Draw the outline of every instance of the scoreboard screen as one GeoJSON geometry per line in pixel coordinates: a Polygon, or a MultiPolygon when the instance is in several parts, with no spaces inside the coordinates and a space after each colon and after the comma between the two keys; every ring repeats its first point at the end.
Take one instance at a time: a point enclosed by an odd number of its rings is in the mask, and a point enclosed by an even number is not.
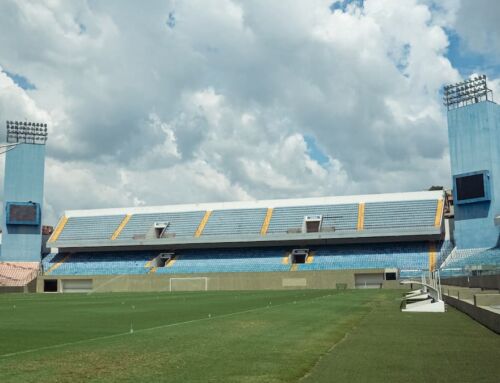
{"type": "Polygon", "coordinates": [[[474,173],[455,176],[455,180],[456,202],[460,204],[461,203],[480,202],[489,200],[489,182],[487,172],[478,172],[474,173]]]}
{"type": "Polygon", "coordinates": [[[6,224],[15,225],[39,225],[40,221],[40,209],[39,204],[30,202],[26,203],[7,202],[6,210],[7,216],[6,224]]]}

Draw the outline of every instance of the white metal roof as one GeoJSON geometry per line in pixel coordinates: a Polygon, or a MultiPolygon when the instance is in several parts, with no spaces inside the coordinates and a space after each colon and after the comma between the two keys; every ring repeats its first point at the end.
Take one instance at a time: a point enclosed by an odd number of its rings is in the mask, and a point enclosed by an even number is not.
{"type": "Polygon", "coordinates": [[[374,194],[366,195],[321,197],[311,198],[289,199],[265,200],[241,201],[174,205],[156,206],[100,209],[78,210],[70,210],[65,212],[66,217],[87,217],[111,215],[164,213],[216,210],[242,209],[263,208],[291,207],[304,206],[346,204],[357,203],[409,201],[440,199],[444,198],[444,191],[439,190],[437,191],[429,191],[398,193],[374,194]]]}

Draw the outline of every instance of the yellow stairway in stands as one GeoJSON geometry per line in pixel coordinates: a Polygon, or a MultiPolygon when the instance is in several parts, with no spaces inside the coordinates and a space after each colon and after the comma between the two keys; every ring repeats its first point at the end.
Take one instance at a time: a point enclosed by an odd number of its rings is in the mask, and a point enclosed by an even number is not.
{"type": "Polygon", "coordinates": [[[165,267],[171,267],[175,264],[177,256],[174,255],[166,264],[165,267]]]}
{"type": "Polygon", "coordinates": [[[69,254],[64,257],[58,262],[53,265],[47,270],[45,274],[48,275],[58,268],[69,258],[71,254],[69,254]]]}

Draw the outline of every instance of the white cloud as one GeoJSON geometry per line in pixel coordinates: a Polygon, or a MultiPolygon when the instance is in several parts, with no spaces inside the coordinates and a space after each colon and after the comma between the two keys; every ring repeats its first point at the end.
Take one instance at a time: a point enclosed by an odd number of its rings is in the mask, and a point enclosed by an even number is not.
{"type": "Polygon", "coordinates": [[[53,1],[44,3],[6,1],[0,4],[0,63],[6,70],[26,76],[37,88],[26,93],[0,72],[0,114],[9,119],[26,117],[50,122],[46,191],[46,219],[53,223],[63,209],[197,202],[413,190],[421,190],[433,184],[449,184],[446,126],[438,89],[445,83],[458,80],[458,74],[445,57],[448,41],[444,28],[454,22],[456,4],[452,1],[440,10],[428,2],[389,0],[366,0],[362,9],[351,4],[346,13],[330,10],[328,1],[256,2],[222,0],[200,1],[183,2],[117,2],[53,1]],[[328,160],[322,165],[311,156],[304,136],[312,136],[328,160]],[[167,25],[171,13],[175,14],[175,25],[167,25]]]}
{"type": "Polygon", "coordinates": [[[455,27],[460,36],[464,39],[466,45],[471,51],[488,55],[491,55],[493,60],[497,63],[500,56],[500,25],[497,18],[500,14],[500,2],[493,0],[477,0],[471,1],[461,0],[460,7],[456,7],[456,14],[455,27]]]}

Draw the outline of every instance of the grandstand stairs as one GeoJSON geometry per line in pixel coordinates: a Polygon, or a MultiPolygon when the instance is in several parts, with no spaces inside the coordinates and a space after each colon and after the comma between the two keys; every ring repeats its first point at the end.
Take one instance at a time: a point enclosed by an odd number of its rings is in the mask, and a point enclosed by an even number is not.
{"type": "Polygon", "coordinates": [[[176,262],[177,258],[178,257],[174,255],[173,257],[169,259],[167,263],[166,262],[165,267],[173,267],[176,262]]]}
{"type": "Polygon", "coordinates": [[[45,273],[46,275],[50,275],[51,273],[57,269],[65,262],[70,258],[71,254],[71,253],[62,258],[56,263],[49,268],[45,273]]]}
{"type": "Polygon", "coordinates": [[[153,266],[153,261],[154,261],[156,257],[154,257],[148,261],[144,266],[149,271],[146,273],[151,274],[156,273],[157,268],[154,264],[153,266]]]}
{"type": "Polygon", "coordinates": [[[314,261],[314,252],[312,251],[310,251],[306,259],[306,264],[312,264],[314,261]]]}
{"type": "Polygon", "coordinates": [[[287,265],[290,263],[290,252],[286,252],[288,253],[285,253],[285,255],[282,259],[282,264],[287,265]]]}

